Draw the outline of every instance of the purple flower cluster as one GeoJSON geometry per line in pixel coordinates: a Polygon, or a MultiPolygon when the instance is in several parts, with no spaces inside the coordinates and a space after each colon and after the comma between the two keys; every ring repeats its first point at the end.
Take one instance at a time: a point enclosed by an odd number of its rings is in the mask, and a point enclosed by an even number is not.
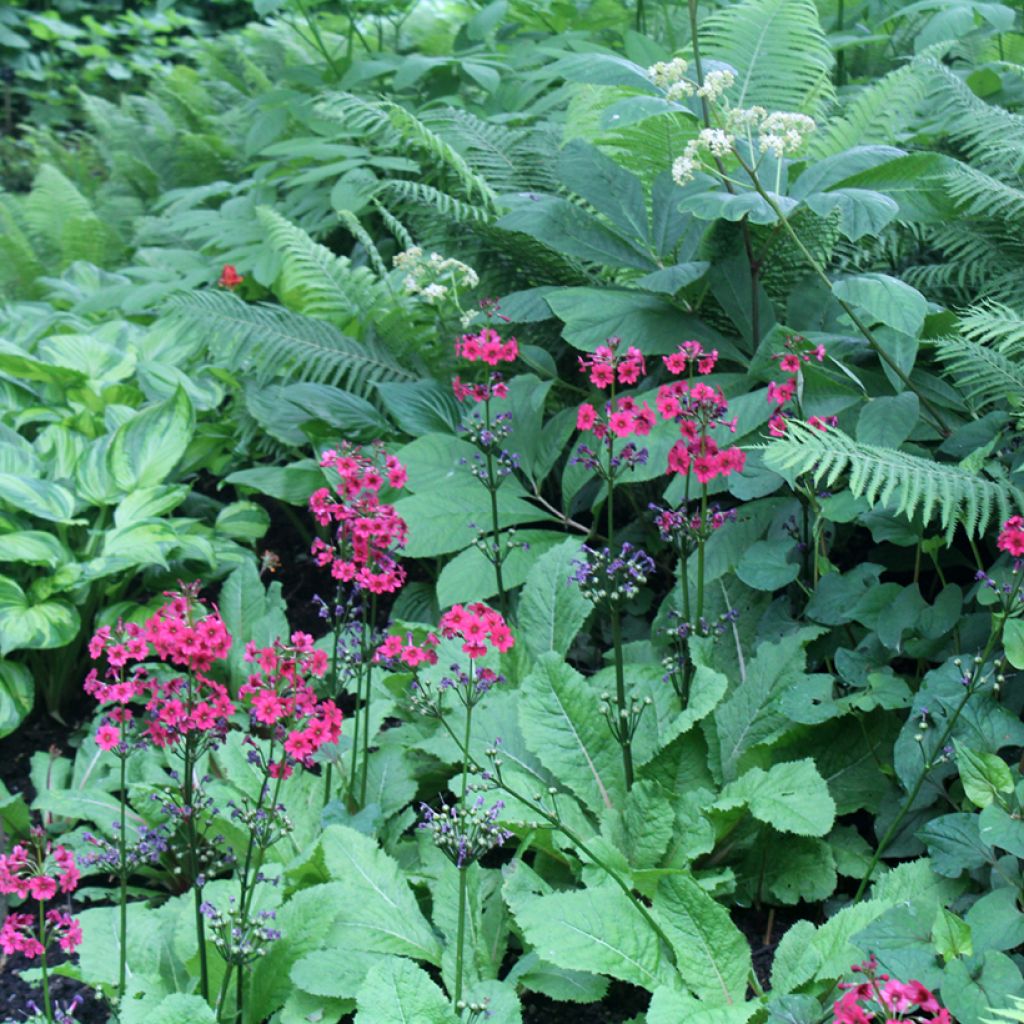
{"type": "Polygon", "coordinates": [[[636,595],[656,568],[654,560],[644,551],[626,541],[618,554],[613,555],[609,548],[595,549],[583,545],[583,557],[573,561],[575,570],[568,580],[578,585],[582,594],[594,603],[603,602],[615,603],[631,599],[636,595]]]}
{"type": "Polygon", "coordinates": [[[461,810],[456,806],[442,803],[440,809],[436,810],[426,804],[421,804],[422,819],[417,828],[430,831],[435,845],[460,869],[467,867],[492,849],[502,846],[513,834],[499,825],[497,821],[505,803],[499,800],[486,809],[484,796],[480,794],[471,805],[461,810]]]}

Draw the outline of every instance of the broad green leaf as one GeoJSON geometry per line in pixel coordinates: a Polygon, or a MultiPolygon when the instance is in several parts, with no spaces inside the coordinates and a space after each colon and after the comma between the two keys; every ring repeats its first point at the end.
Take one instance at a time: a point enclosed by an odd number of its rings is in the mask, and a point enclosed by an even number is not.
{"type": "Polygon", "coordinates": [[[617,889],[603,887],[537,896],[521,905],[515,912],[516,920],[526,940],[542,959],[560,967],[608,975],[653,991],[663,984],[673,984],[675,973],[660,947],[660,940],[629,898],[617,889]]]}
{"type": "MultiPolygon", "coordinates": [[[[480,532],[489,530],[491,518],[490,499],[485,489],[471,476],[464,481],[438,491],[423,492],[406,496],[395,502],[396,511],[409,525],[409,540],[403,551],[408,557],[429,557],[461,550],[471,545],[480,532]]],[[[503,527],[521,523],[553,520],[553,516],[535,507],[505,488],[501,488],[497,493],[499,520],[503,527]]]]}
{"type": "Polygon", "coordinates": [[[834,857],[827,841],[808,837],[789,837],[783,843],[762,839],[769,844],[761,850],[755,849],[750,850],[743,864],[744,872],[748,878],[757,880],[754,894],[760,897],[763,892],[782,905],[794,905],[801,901],[813,904],[818,903],[833,895],[838,881],[834,857]]]}
{"type": "Polygon", "coordinates": [[[182,485],[161,485],[137,490],[126,495],[118,505],[114,513],[114,524],[118,527],[127,527],[140,520],[161,517],[179,506],[189,494],[189,487],[182,485]]]}
{"type": "Polygon", "coordinates": [[[977,807],[984,808],[992,804],[999,794],[1013,793],[1014,788],[1013,777],[1007,764],[1001,757],[992,753],[979,753],[971,750],[955,739],[954,746],[961,781],[966,795],[977,807]]]}
{"type": "MultiPolygon", "coordinates": [[[[474,546],[464,550],[446,563],[440,574],[437,584],[437,600],[440,607],[446,608],[456,603],[487,600],[497,595],[497,585],[493,565],[479,548],[474,546]]],[[[507,538],[517,544],[527,544],[528,548],[514,547],[502,565],[502,580],[506,592],[520,586],[526,579],[531,569],[545,553],[564,542],[565,535],[551,530],[518,530],[507,538]]]]}
{"type": "Polygon", "coordinates": [[[332,824],[324,831],[320,843],[324,864],[330,877],[340,885],[348,897],[336,920],[337,927],[347,930],[347,942],[353,948],[369,952],[392,953],[409,956],[439,965],[441,952],[437,939],[419,909],[415,898],[396,862],[380,849],[373,839],[350,828],[332,824]]]}
{"type": "Polygon", "coordinates": [[[290,972],[290,979],[300,989],[313,995],[331,998],[355,998],[369,971],[386,959],[386,955],[347,949],[341,958],[336,950],[318,950],[306,954],[294,963],[290,972]]]}
{"type": "Polygon", "coordinates": [[[453,433],[461,419],[462,409],[449,387],[445,387],[432,379],[412,382],[380,382],[374,385],[387,411],[405,434],[415,437],[430,433],[453,433]]]}
{"type": "Polygon", "coordinates": [[[714,1005],[743,1004],[748,978],[752,970],[749,944],[731,920],[728,911],[712,899],[693,878],[683,875],[672,875],[662,880],[654,900],[654,911],[673,942],[678,971],[688,988],[703,1000],[714,1005]]]}
{"type": "Polygon", "coordinates": [[[858,441],[868,444],[896,449],[901,446],[918,424],[920,403],[916,394],[908,391],[896,396],[885,396],[871,399],[863,406],[858,420],[856,435],[858,441]]]}
{"type": "Polygon", "coordinates": [[[501,218],[495,226],[501,230],[529,235],[558,252],[602,265],[651,271],[657,269],[656,263],[633,240],[614,231],[582,207],[562,198],[548,195],[532,194],[513,200],[511,211],[501,218]]]}
{"type": "Polygon", "coordinates": [[[306,506],[311,493],[325,483],[323,472],[314,461],[306,459],[284,466],[259,466],[235,472],[225,478],[226,483],[249,488],[278,499],[292,505],[306,506]]]}
{"type": "Polygon", "coordinates": [[[973,952],[971,928],[963,919],[945,908],[940,908],[932,929],[932,941],[938,954],[947,962],[960,956],[971,956],[973,952]]]}
{"type": "Polygon", "coordinates": [[[458,1018],[445,995],[424,970],[408,960],[397,957],[388,957],[369,971],[357,997],[357,1011],[354,1024],[458,1024],[458,1018]]]}
{"type": "Polygon", "coordinates": [[[47,649],[60,647],[72,641],[77,634],[81,624],[77,609],[65,601],[53,600],[32,604],[19,585],[6,577],[0,577],[0,657],[19,649],[47,649]]]}
{"type": "Polygon", "coordinates": [[[778,830],[802,836],[822,836],[828,833],[834,823],[836,808],[827,785],[810,758],[804,760],[773,765],[767,772],[757,767],[751,768],[742,777],[726,786],[715,806],[727,809],[744,802],[753,816],[778,830]]]}
{"type": "Polygon", "coordinates": [[[856,188],[839,188],[832,191],[815,193],[805,198],[806,205],[819,216],[825,218],[838,209],[840,232],[854,242],[868,235],[877,236],[899,214],[899,206],[896,201],[879,192],[856,188]]]}
{"type": "MultiPolygon", "coordinates": [[[[779,218],[772,206],[756,191],[732,193],[717,190],[700,193],[687,198],[680,206],[681,210],[703,220],[715,220],[740,221],[745,219],[751,223],[762,225],[775,224],[779,218]]],[[[788,196],[773,195],[773,199],[785,216],[797,206],[797,202],[788,196]]]]}
{"type": "Polygon", "coordinates": [[[978,833],[982,842],[990,846],[994,846],[1007,851],[1017,857],[1024,857],[1024,822],[1017,816],[1009,813],[994,802],[988,806],[977,816],[978,824],[978,833]]]}
{"type": "Polygon", "coordinates": [[[874,322],[881,322],[910,337],[915,337],[919,334],[928,310],[927,301],[920,292],[900,280],[881,273],[868,273],[841,279],[833,284],[832,291],[836,297],[855,307],[868,317],[868,327],[874,322]]]}
{"type": "MultiPolygon", "coordinates": [[[[935,872],[949,878],[958,878],[964,871],[978,869],[995,862],[996,858],[989,841],[996,842],[989,833],[980,833],[979,825],[983,820],[981,815],[963,812],[941,815],[930,820],[917,834],[927,847],[935,872]]],[[[997,812],[999,808],[992,804],[986,811],[997,812]]]]}
{"type": "Polygon", "coordinates": [[[600,693],[594,692],[586,679],[568,665],[555,653],[540,655],[534,669],[521,683],[520,725],[526,744],[552,774],[594,811],[620,805],[625,795],[625,788],[620,748],[611,734],[599,708],[600,693]]]}
{"type": "Polygon", "coordinates": [[[800,561],[790,558],[797,550],[796,544],[790,539],[758,540],[743,554],[736,568],[736,573],[740,580],[756,590],[769,591],[779,590],[797,578],[800,571],[800,561]]]}
{"type": "Polygon", "coordinates": [[[790,194],[799,199],[828,190],[856,174],[889,164],[905,155],[904,151],[894,147],[877,145],[873,146],[857,146],[821,160],[810,161],[790,188],[790,194]]]}
{"type": "Polygon", "coordinates": [[[41,531],[23,530],[0,535],[0,563],[8,562],[44,566],[53,569],[71,559],[71,553],[55,535],[41,531]]]}
{"type": "Polygon", "coordinates": [[[649,233],[647,210],[640,180],[596,147],[578,139],[573,139],[561,150],[558,160],[558,167],[562,182],[572,191],[586,200],[599,212],[605,215],[629,238],[647,240],[649,233]]]}
{"type": "Polygon", "coordinates": [[[1006,954],[990,950],[981,957],[954,960],[947,964],[942,980],[941,994],[943,1003],[955,1020],[963,1022],[993,1020],[991,1008],[1009,1007],[1012,999],[1024,996],[1024,979],[1019,966],[1006,954]]]}
{"type": "Polygon", "coordinates": [[[528,573],[518,607],[519,632],[530,652],[536,657],[550,651],[564,656],[593,608],[591,603],[569,579],[574,571],[574,560],[580,557],[581,543],[569,538],[553,548],[536,561],[528,573]]]}
{"type": "Polygon", "coordinates": [[[308,440],[304,426],[318,420],[327,426],[334,435],[354,441],[373,441],[387,436],[393,431],[386,418],[367,400],[335,386],[311,382],[282,385],[258,385],[253,382],[247,385],[244,393],[246,408],[269,435],[289,445],[304,446],[308,440]]]}
{"type": "Polygon", "coordinates": [[[164,997],[158,1006],[147,1012],[147,1021],[151,1024],[216,1024],[217,1017],[206,1001],[199,996],[180,993],[175,993],[164,997]]]}
{"type": "Polygon", "coordinates": [[[74,494],[66,488],[51,481],[20,476],[10,473],[0,473],[0,500],[35,517],[58,523],[68,523],[73,521],[76,503],[74,494]]]}
{"type": "Polygon", "coordinates": [[[108,454],[110,470],[118,486],[125,491],[161,484],[185,453],[195,428],[195,416],[191,401],[183,388],[179,388],[169,399],[138,411],[115,432],[108,454]]]}
{"type": "Polygon", "coordinates": [[[34,703],[35,691],[33,676],[26,666],[16,662],[0,659],[0,739],[12,733],[31,711],[34,703]]]}
{"type": "Polygon", "coordinates": [[[252,501],[237,501],[226,506],[218,513],[215,523],[215,529],[231,538],[242,541],[253,541],[262,538],[266,533],[270,524],[270,516],[262,506],[252,501]]]}
{"type": "Polygon", "coordinates": [[[101,557],[108,559],[122,559],[126,565],[140,565],[153,564],[167,568],[167,556],[178,543],[178,536],[166,520],[153,519],[136,522],[129,526],[116,528],[105,533],[101,557]]]}
{"type": "Polygon", "coordinates": [[[1024,669],[1024,619],[1010,619],[1005,622],[1003,637],[1004,647],[1007,659],[1014,668],[1024,669]]]}
{"type": "Polygon", "coordinates": [[[609,983],[606,979],[587,972],[558,967],[542,960],[536,952],[531,951],[522,955],[505,978],[506,982],[520,985],[527,990],[540,993],[561,1002],[591,1003],[600,1001],[607,993],[609,983]]]}
{"type": "Polygon", "coordinates": [[[723,1006],[711,1006],[687,993],[664,986],[654,992],[646,1016],[646,1024],[745,1024],[759,1008],[756,1001],[723,1006]]]}

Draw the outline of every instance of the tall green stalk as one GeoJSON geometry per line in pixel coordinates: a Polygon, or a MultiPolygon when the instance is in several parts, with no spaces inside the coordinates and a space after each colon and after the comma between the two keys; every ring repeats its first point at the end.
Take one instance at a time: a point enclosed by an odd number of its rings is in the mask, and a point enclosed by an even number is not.
{"type": "Polygon", "coordinates": [[[183,800],[187,815],[186,824],[186,838],[188,849],[189,875],[193,886],[195,924],[200,960],[200,991],[203,998],[209,1000],[209,976],[205,932],[205,920],[201,910],[202,892],[198,882],[200,874],[199,865],[194,782],[195,760],[194,733],[186,736],[183,762],[183,800]]]}
{"type": "MultiPolygon", "coordinates": [[[[487,484],[490,500],[493,547],[493,563],[500,608],[503,618],[508,619],[508,602],[503,580],[502,565],[503,560],[501,547],[499,514],[497,497],[498,481],[495,477],[493,453],[489,444],[486,451],[487,484]]],[[[484,401],[486,430],[490,433],[492,428],[490,398],[484,401]]]]}
{"type": "MultiPolygon", "coordinates": [[[[44,941],[44,946],[41,956],[41,979],[45,1013],[47,1024],[53,1024],[54,1018],[50,991],[47,958],[47,954],[44,941]]],[[[38,903],[38,933],[41,940],[46,940],[46,916],[45,905],[41,899],[38,903]]]]}
{"type": "Polygon", "coordinates": [[[125,750],[124,721],[119,723],[121,736],[118,754],[120,762],[119,788],[120,806],[118,844],[120,884],[119,904],[119,962],[118,1007],[122,1006],[126,988],[127,930],[127,891],[128,875],[126,825],[126,805],[127,801],[126,770],[127,755],[125,750]]]}
{"type": "MultiPolygon", "coordinates": [[[[458,867],[459,873],[459,886],[454,995],[456,1007],[462,1000],[463,987],[465,930],[468,880],[468,865],[462,865],[458,867]]],[[[469,757],[473,703],[470,698],[466,703],[466,721],[464,730],[461,787],[461,806],[464,814],[468,789],[469,757]]],[[[473,687],[474,675],[474,662],[470,660],[469,687],[473,687]]]]}
{"type": "Polygon", "coordinates": [[[365,680],[364,724],[362,736],[362,763],[359,804],[361,808],[365,806],[368,784],[368,772],[372,678],[372,673],[370,661],[371,644],[376,615],[377,602],[375,593],[370,597],[370,607],[368,618],[364,611],[363,631],[361,647],[361,663],[365,680]]]}

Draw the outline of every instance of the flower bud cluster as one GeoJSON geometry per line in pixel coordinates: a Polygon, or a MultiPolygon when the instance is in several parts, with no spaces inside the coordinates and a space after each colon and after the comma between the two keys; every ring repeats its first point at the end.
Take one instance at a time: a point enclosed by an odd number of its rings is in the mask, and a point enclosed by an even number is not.
{"type": "Polygon", "coordinates": [[[254,913],[248,909],[244,911],[237,905],[237,901],[231,896],[227,909],[222,911],[206,900],[201,904],[200,911],[208,922],[208,928],[216,948],[225,961],[240,968],[267,954],[267,945],[281,938],[281,932],[269,924],[276,918],[273,910],[261,910],[254,913]]]}
{"type": "Polygon", "coordinates": [[[436,810],[426,804],[421,804],[422,819],[417,828],[429,831],[435,844],[452,862],[457,868],[462,869],[477,861],[492,849],[501,847],[513,834],[497,823],[505,803],[497,801],[489,807],[485,807],[485,797],[481,794],[467,807],[462,808],[442,802],[440,809],[436,810]]]}
{"type": "Polygon", "coordinates": [[[568,581],[578,585],[582,594],[594,603],[606,603],[613,604],[626,601],[634,597],[656,568],[654,561],[647,553],[627,542],[623,544],[620,553],[613,555],[608,548],[594,549],[584,545],[582,549],[583,557],[573,560],[575,571],[568,581]]]}

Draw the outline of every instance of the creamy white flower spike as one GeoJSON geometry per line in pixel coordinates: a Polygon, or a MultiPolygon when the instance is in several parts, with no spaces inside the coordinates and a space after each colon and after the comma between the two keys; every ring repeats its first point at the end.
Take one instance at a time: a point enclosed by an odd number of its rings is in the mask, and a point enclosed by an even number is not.
{"type": "Polygon", "coordinates": [[[693,180],[695,173],[699,168],[699,164],[689,156],[680,156],[674,161],[672,167],[672,177],[676,184],[681,186],[688,183],[693,180]]]}

